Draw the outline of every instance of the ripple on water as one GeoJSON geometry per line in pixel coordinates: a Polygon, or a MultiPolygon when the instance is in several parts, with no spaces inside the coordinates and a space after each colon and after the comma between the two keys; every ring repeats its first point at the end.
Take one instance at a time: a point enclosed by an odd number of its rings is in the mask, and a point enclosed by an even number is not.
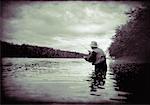
{"type": "Polygon", "coordinates": [[[129,92],[124,90],[120,87],[119,82],[116,78],[112,69],[119,69],[116,67],[111,68],[110,70],[108,65],[108,70],[106,75],[106,79],[97,79],[93,76],[93,68],[91,65],[84,61],[80,59],[67,59],[69,60],[63,59],[36,59],[28,58],[30,59],[16,58],[18,59],[13,58],[11,59],[5,59],[5,61],[3,67],[3,73],[2,75],[4,88],[6,88],[7,93],[8,97],[10,96],[22,100],[21,96],[28,101],[37,100],[37,97],[40,97],[40,101],[43,102],[50,102],[51,100],[55,101],[72,102],[95,102],[99,103],[109,101],[107,102],[126,103],[128,99],[128,97],[133,94],[129,92]]]}

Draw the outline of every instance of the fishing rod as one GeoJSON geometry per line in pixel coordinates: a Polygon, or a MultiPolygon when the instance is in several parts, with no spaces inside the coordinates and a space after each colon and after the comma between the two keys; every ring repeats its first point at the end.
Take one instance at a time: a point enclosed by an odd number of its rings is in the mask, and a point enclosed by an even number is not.
{"type": "Polygon", "coordinates": [[[89,49],[82,45],[81,45],[83,48],[89,52],[91,52],[89,49]]]}
{"type": "Polygon", "coordinates": [[[83,48],[90,53],[91,51],[81,43],[80,44],[82,48],[83,48]]]}

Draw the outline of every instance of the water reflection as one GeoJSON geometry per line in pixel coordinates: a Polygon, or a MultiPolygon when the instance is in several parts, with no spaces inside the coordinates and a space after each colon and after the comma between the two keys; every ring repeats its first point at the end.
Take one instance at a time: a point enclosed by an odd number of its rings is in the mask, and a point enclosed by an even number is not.
{"type": "Polygon", "coordinates": [[[148,94],[149,96],[149,90],[150,86],[149,84],[150,76],[149,78],[150,70],[150,64],[146,64],[128,63],[121,63],[123,64],[118,63],[110,65],[107,75],[108,76],[101,75],[101,73],[95,73],[97,72],[93,71],[89,78],[91,79],[87,80],[90,82],[90,95],[95,96],[101,96],[99,97],[100,99],[108,96],[104,95],[105,92],[108,91],[111,93],[112,91],[108,90],[111,88],[114,89],[113,92],[117,93],[111,97],[111,94],[106,93],[110,96],[109,100],[114,101],[121,103],[132,103],[136,104],[138,103],[142,104],[146,104],[150,102],[149,99],[148,94]],[[112,87],[110,84],[108,86],[108,81],[112,83],[112,87]]]}
{"type": "Polygon", "coordinates": [[[98,88],[99,89],[104,89],[104,87],[103,87],[105,84],[105,77],[102,77],[105,75],[99,75],[94,72],[93,72],[90,78],[91,78],[91,85],[90,86],[91,90],[89,91],[94,92],[96,92],[98,88]]]}
{"type": "MultiPolygon", "coordinates": [[[[103,70],[99,71],[95,71],[97,72],[93,71],[90,77],[90,80],[89,80],[91,83],[89,87],[90,87],[90,91],[93,92],[95,92],[99,89],[105,89],[104,86],[105,85],[106,73],[107,70],[101,71],[103,70]]],[[[90,94],[93,95],[97,95],[95,94],[90,94]]]]}
{"type": "Polygon", "coordinates": [[[5,62],[3,64],[2,80],[3,86],[3,99],[3,103],[15,103],[13,104],[20,103],[31,103],[38,102],[42,103],[61,102],[69,102],[74,103],[78,102],[93,103],[103,103],[107,102],[114,103],[149,103],[149,97],[147,97],[149,90],[149,83],[150,77],[149,79],[150,65],[148,64],[119,64],[117,63],[110,66],[108,64],[108,70],[106,76],[101,75],[101,73],[96,74],[93,71],[89,78],[89,74],[92,68],[84,60],[76,59],[41,59],[26,58],[28,59],[22,58],[11,58],[9,59],[5,59],[5,62]],[[88,77],[88,83],[85,81],[88,77]]]}
{"type": "Polygon", "coordinates": [[[110,69],[114,72],[115,76],[116,83],[116,87],[119,87],[114,89],[116,90],[114,91],[120,91],[130,93],[128,94],[124,94],[122,95],[118,94],[118,96],[122,96],[127,97],[126,102],[127,103],[140,103],[145,104],[150,102],[148,96],[147,98],[149,91],[149,82],[150,78],[149,77],[149,73],[150,65],[148,64],[143,64],[131,63],[127,63],[125,64],[112,64],[110,67],[110,69]]]}

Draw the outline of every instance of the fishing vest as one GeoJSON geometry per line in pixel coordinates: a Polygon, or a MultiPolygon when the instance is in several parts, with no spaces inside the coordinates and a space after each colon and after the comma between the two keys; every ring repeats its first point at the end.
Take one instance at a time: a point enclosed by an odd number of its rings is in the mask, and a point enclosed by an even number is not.
{"type": "Polygon", "coordinates": [[[96,53],[96,59],[94,63],[93,62],[94,65],[102,62],[106,60],[106,56],[103,51],[103,50],[99,48],[95,48],[96,49],[92,49],[94,50],[92,51],[96,53]]]}

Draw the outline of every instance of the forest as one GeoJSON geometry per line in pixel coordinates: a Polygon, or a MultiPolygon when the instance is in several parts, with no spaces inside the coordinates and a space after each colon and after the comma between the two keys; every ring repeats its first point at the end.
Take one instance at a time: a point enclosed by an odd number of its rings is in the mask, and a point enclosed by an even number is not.
{"type": "Polygon", "coordinates": [[[61,50],[57,49],[50,48],[46,47],[34,46],[25,44],[19,45],[15,44],[2,41],[0,42],[1,44],[1,57],[21,57],[36,58],[81,58],[86,54],[76,52],[66,51],[61,50]]]}
{"type": "Polygon", "coordinates": [[[140,8],[135,9],[125,14],[128,15],[129,19],[127,23],[121,26],[119,26],[116,30],[116,34],[112,37],[113,42],[109,48],[109,50],[110,56],[116,58],[116,59],[121,58],[132,58],[138,60],[149,62],[150,60],[150,2],[142,2],[142,7],[140,8]]]}

